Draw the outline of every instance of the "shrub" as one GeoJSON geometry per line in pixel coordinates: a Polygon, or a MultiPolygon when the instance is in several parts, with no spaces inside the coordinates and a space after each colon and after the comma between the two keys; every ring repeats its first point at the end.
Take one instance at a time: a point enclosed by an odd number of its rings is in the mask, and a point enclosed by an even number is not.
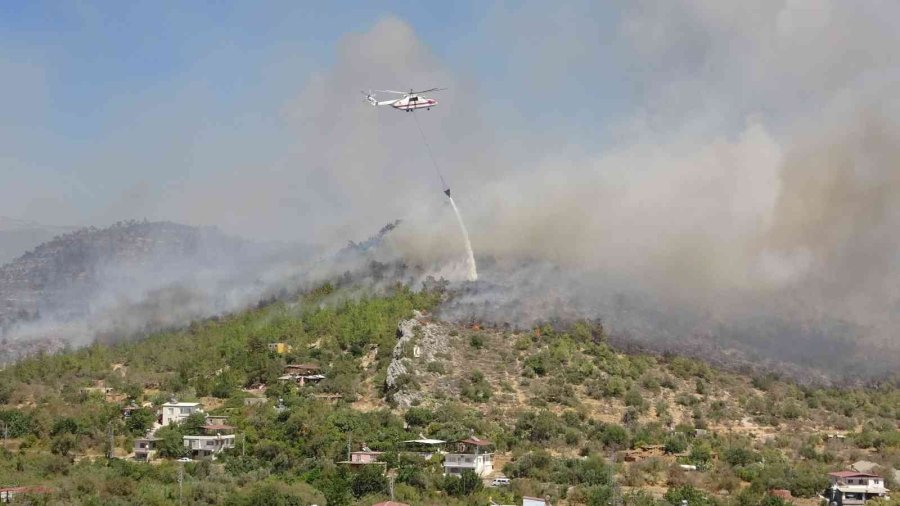
{"type": "Polygon", "coordinates": [[[676,505],[680,505],[685,499],[690,506],[715,506],[716,502],[701,491],[690,485],[682,485],[669,489],[663,497],[669,504],[676,505]]]}
{"type": "Polygon", "coordinates": [[[446,374],[446,371],[443,362],[436,360],[429,362],[426,366],[426,372],[433,373],[442,375],[446,374]]]}
{"type": "Polygon", "coordinates": [[[491,398],[492,394],[492,390],[491,386],[485,379],[483,373],[476,370],[470,375],[469,379],[461,381],[461,396],[466,399],[476,402],[485,402],[491,398]]]}
{"type": "Polygon", "coordinates": [[[666,438],[664,445],[665,452],[669,454],[675,454],[684,452],[688,447],[687,438],[682,434],[676,433],[666,438]]]}
{"type": "Polygon", "coordinates": [[[480,477],[471,470],[467,469],[461,473],[460,477],[450,476],[446,477],[444,481],[444,489],[448,495],[459,497],[471,495],[480,491],[483,487],[483,483],[480,477]]]}
{"type": "Polygon", "coordinates": [[[601,440],[605,446],[609,447],[613,446],[618,447],[623,447],[628,439],[628,431],[622,426],[615,424],[606,424],[601,431],[601,440]]]}
{"type": "Polygon", "coordinates": [[[383,468],[378,465],[363,465],[361,469],[354,473],[352,480],[351,487],[353,495],[358,498],[368,494],[377,493],[384,493],[387,489],[387,480],[383,474],[383,468]]]}
{"type": "Polygon", "coordinates": [[[434,420],[435,416],[434,412],[429,409],[420,407],[412,407],[405,413],[404,418],[408,425],[419,427],[425,427],[434,420]]]}
{"type": "Polygon", "coordinates": [[[712,456],[711,448],[704,442],[695,442],[692,446],[688,458],[690,462],[699,466],[705,466],[710,460],[712,456]]]}
{"type": "Polygon", "coordinates": [[[624,400],[626,406],[633,407],[637,409],[638,411],[643,412],[646,408],[645,402],[641,393],[639,389],[634,385],[625,395],[624,400]]]}
{"type": "Polygon", "coordinates": [[[651,392],[659,392],[661,385],[659,378],[654,374],[645,374],[641,379],[641,386],[651,392]]]}
{"type": "Polygon", "coordinates": [[[545,375],[550,370],[550,356],[545,352],[539,352],[539,353],[532,355],[525,359],[524,364],[526,369],[539,376],[545,375]]]}
{"type": "Polygon", "coordinates": [[[751,449],[745,447],[731,446],[725,449],[722,453],[722,459],[730,465],[733,466],[746,466],[759,461],[759,455],[751,449]]]}

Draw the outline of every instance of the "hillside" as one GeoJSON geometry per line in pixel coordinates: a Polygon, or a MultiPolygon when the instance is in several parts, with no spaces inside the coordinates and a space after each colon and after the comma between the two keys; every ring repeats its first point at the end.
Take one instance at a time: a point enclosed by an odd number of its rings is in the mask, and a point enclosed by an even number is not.
{"type": "MultiPolygon", "coordinates": [[[[165,222],[123,222],[104,229],[88,228],[60,235],[0,267],[0,333],[7,343],[0,352],[0,363],[35,347],[56,343],[77,341],[74,333],[60,330],[61,326],[86,319],[92,315],[101,315],[108,323],[114,316],[103,313],[116,305],[143,301],[147,294],[176,282],[191,282],[198,272],[233,264],[247,246],[213,229],[205,229],[165,222]],[[29,324],[37,329],[31,332],[26,331],[29,324]],[[24,325],[26,330],[15,331],[24,325]]],[[[149,317],[135,325],[153,325],[149,317]]],[[[82,323],[93,326],[94,334],[101,333],[94,323],[82,323]]],[[[135,311],[129,318],[136,319],[139,313],[135,311]]]]}
{"type": "MultiPolygon", "coordinates": [[[[0,463],[1,485],[39,485],[51,487],[50,504],[167,504],[178,501],[178,464],[165,458],[153,465],[129,461],[134,439],[149,430],[156,407],[172,398],[200,401],[210,413],[223,415],[237,429],[239,445],[213,460],[186,464],[182,494],[184,504],[302,504],[369,505],[388,497],[388,480],[370,467],[353,474],[343,465],[349,440],[354,451],[366,446],[378,451],[395,478],[395,497],[410,504],[487,504],[489,498],[508,505],[521,495],[549,496],[555,504],[672,504],[689,497],[691,504],[782,504],[765,493],[774,488],[790,489],[798,504],[813,504],[827,483],[826,474],[862,459],[881,465],[892,488],[891,467],[900,467],[900,392],[893,386],[846,389],[804,387],[771,375],[736,374],[685,357],[622,353],[609,345],[605,329],[595,322],[578,322],[563,329],[546,325],[523,331],[455,325],[430,319],[428,312],[452,295],[439,284],[418,294],[399,284],[379,294],[347,281],[322,286],[299,297],[152,336],[142,341],[93,346],[77,351],[27,358],[0,372],[0,419],[10,426],[10,438],[0,463]],[[442,476],[440,462],[402,454],[402,441],[420,436],[452,441],[475,435],[493,442],[496,451],[494,476],[503,473],[513,479],[509,489],[487,488],[481,482],[442,476]],[[286,363],[315,364],[325,377],[319,384],[299,386],[279,379],[286,363]],[[105,460],[111,431],[119,459],[105,460]],[[266,348],[273,341],[291,346],[284,355],[266,348]],[[125,420],[121,408],[132,402],[141,407],[125,420]],[[84,387],[112,388],[110,394],[98,395],[84,387]],[[267,404],[246,403],[245,398],[267,397],[267,404]]],[[[160,451],[171,459],[183,454],[180,437],[192,429],[182,426],[156,435],[175,442],[160,451]]]]}

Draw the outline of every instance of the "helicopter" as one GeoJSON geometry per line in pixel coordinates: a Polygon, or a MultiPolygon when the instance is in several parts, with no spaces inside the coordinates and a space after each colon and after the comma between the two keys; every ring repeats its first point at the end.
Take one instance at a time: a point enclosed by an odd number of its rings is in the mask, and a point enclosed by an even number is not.
{"type": "Polygon", "coordinates": [[[411,112],[417,109],[424,108],[428,110],[438,104],[437,100],[421,96],[421,94],[444,90],[447,88],[432,88],[427,90],[415,91],[411,89],[407,92],[388,90],[378,90],[368,92],[364,92],[367,101],[373,106],[389,105],[396,109],[411,112]],[[388,93],[400,95],[402,97],[392,100],[378,101],[373,95],[373,93],[388,93]]]}

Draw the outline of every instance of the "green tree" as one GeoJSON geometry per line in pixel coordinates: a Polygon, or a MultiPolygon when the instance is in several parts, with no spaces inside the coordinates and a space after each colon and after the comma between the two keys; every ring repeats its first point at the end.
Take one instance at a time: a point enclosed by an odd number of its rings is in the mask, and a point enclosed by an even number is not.
{"type": "Polygon", "coordinates": [[[754,451],[748,448],[739,446],[732,446],[726,448],[722,453],[723,460],[732,466],[746,466],[758,461],[759,457],[754,451]]]}
{"type": "Polygon", "coordinates": [[[664,444],[665,452],[669,454],[676,454],[681,453],[687,450],[688,444],[686,437],[682,434],[676,433],[667,437],[664,444]]]}
{"type": "Polygon", "coordinates": [[[67,432],[63,432],[54,437],[51,442],[51,452],[54,454],[59,455],[64,457],[69,455],[69,453],[77,447],[78,443],[77,435],[67,432]]]}
{"type": "Polygon", "coordinates": [[[606,447],[623,447],[628,439],[628,431],[623,427],[616,424],[606,424],[601,431],[601,440],[606,447]]]}
{"type": "Polygon", "coordinates": [[[480,491],[483,487],[483,482],[480,477],[471,470],[467,469],[462,472],[460,476],[459,491],[461,495],[467,496],[480,491]]]}
{"type": "Polygon", "coordinates": [[[126,423],[126,427],[130,433],[136,436],[142,436],[147,433],[147,431],[151,429],[156,418],[155,412],[147,408],[138,408],[140,409],[133,410],[126,423]]]}
{"type": "Polygon", "coordinates": [[[78,423],[74,419],[67,417],[56,420],[50,433],[51,436],[57,436],[63,434],[74,434],[78,433],[79,429],[78,423]]]}
{"type": "Polygon", "coordinates": [[[167,426],[157,430],[155,436],[160,439],[156,444],[159,456],[170,458],[179,458],[187,455],[188,449],[184,447],[183,435],[177,426],[167,426]]]}
{"type": "Polygon", "coordinates": [[[360,470],[354,473],[351,482],[351,487],[353,495],[358,498],[368,494],[377,493],[384,493],[387,489],[387,480],[383,474],[384,468],[379,465],[364,465],[360,470]]]}
{"type": "Polygon", "coordinates": [[[182,435],[199,435],[202,431],[202,426],[206,424],[206,414],[201,412],[195,412],[190,415],[181,422],[179,428],[182,435]]]}
{"type": "Polygon", "coordinates": [[[425,427],[434,420],[434,412],[427,408],[421,407],[412,407],[405,413],[404,418],[408,425],[418,427],[425,427]]]}

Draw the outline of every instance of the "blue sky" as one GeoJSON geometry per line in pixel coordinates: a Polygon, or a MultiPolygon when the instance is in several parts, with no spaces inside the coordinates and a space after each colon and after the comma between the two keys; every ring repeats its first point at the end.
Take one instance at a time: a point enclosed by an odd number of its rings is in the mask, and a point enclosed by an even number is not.
{"type": "MultiPolygon", "coordinates": [[[[485,122],[498,131],[541,135],[551,130],[573,143],[602,141],[607,122],[629,110],[636,94],[615,48],[618,12],[582,1],[547,10],[541,3],[437,2],[289,2],[59,2],[15,1],[0,3],[0,72],[6,76],[0,84],[0,104],[7,113],[0,123],[6,138],[0,145],[4,182],[0,215],[57,223],[98,224],[113,220],[133,191],[149,188],[159,192],[193,178],[216,173],[218,161],[197,144],[233,143],[252,138],[252,145],[229,156],[250,163],[270,163],[284,147],[288,133],[281,112],[314,75],[334,65],[342,39],[371,29],[379,20],[392,16],[406,22],[439,65],[470,85],[466,103],[484,112],[485,122]]],[[[393,83],[353,83],[354,88],[404,86],[393,83]]],[[[152,212],[150,218],[175,216],[152,212]]]]}

